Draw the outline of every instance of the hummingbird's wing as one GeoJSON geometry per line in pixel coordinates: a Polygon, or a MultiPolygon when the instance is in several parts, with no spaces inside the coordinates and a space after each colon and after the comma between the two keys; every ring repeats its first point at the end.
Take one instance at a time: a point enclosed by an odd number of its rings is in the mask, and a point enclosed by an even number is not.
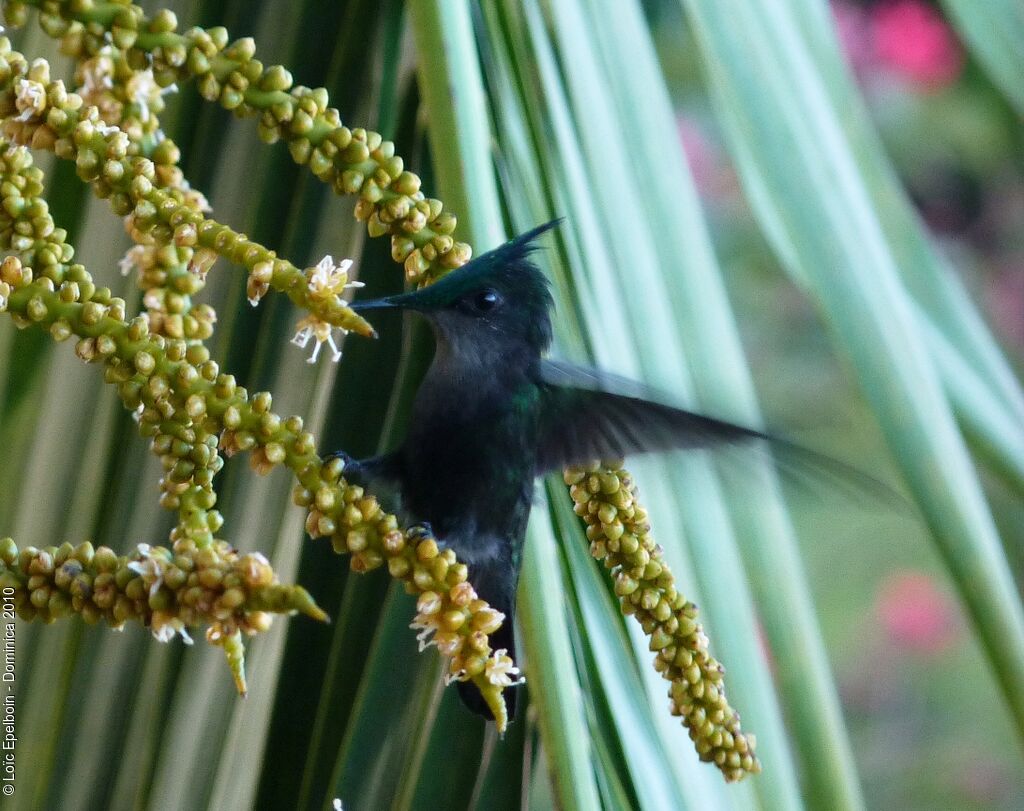
{"type": "Polygon", "coordinates": [[[797,484],[826,481],[830,487],[896,505],[904,504],[901,498],[880,481],[842,462],[765,432],[685,410],[660,402],[658,393],[630,380],[561,362],[542,360],[537,374],[540,391],[537,473],[542,474],[574,464],[581,464],[602,459],[623,458],[633,454],[680,449],[710,449],[758,443],[769,447],[779,472],[797,484]]]}
{"type": "Polygon", "coordinates": [[[543,361],[540,366],[539,381],[541,391],[538,472],[545,472],[572,464],[605,458],[619,458],[645,452],[713,447],[724,444],[773,439],[765,433],[670,406],[656,400],[656,394],[637,383],[594,370],[556,361],[543,361]]]}

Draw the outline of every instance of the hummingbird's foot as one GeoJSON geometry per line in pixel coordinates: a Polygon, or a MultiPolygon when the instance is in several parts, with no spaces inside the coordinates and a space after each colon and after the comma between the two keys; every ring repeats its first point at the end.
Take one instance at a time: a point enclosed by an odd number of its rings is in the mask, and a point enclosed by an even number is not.
{"type": "Polygon", "coordinates": [[[434,527],[431,526],[429,521],[421,521],[417,524],[413,524],[409,529],[409,537],[418,541],[426,541],[429,537],[437,541],[437,537],[434,532],[434,527]]]}
{"type": "Polygon", "coordinates": [[[339,450],[328,454],[323,457],[324,464],[333,459],[338,459],[342,461],[343,465],[343,475],[349,480],[355,483],[355,477],[358,477],[362,470],[362,463],[354,458],[344,451],[339,450]]]}
{"type": "Polygon", "coordinates": [[[354,463],[358,463],[347,452],[340,450],[331,453],[325,454],[322,461],[326,462],[335,458],[342,460],[346,467],[354,463]]]}
{"type": "Polygon", "coordinates": [[[420,522],[408,528],[407,534],[410,540],[419,541],[429,539],[433,539],[436,543],[439,549],[445,549],[445,544],[437,535],[429,522],[420,522]]]}

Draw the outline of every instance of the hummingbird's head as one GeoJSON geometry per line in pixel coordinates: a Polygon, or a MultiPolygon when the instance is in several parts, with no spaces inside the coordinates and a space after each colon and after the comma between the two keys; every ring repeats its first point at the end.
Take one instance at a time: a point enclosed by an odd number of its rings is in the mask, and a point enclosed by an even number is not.
{"type": "Polygon", "coordinates": [[[529,255],[536,247],[536,238],[559,223],[555,219],[515,238],[504,245],[476,258],[429,286],[418,290],[385,298],[353,303],[351,308],[361,312],[372,309],[399,308],[416,311],[428,319],[434,328],[438,341],[457,351],[462,347],[478,349],[489,346],[501,350],[522,347],[539,354],[549,346],[552,337],[550,313],[553,304],[546,277],[530,260],[529,255]]]}

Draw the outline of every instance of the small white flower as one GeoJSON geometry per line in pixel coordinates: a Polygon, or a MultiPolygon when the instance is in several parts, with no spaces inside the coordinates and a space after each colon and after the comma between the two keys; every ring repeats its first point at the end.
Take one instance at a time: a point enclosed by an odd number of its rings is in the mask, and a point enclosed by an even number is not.
{"type": "Polygon", "coordinates": [[[457,681],[464,681],[467,676],[465,669],[461,669],[453,673],[451,672],[446,673],[444,677],[444,682],[446,687],[457,681]]]}
{"type": "Polygon", "coordinates": [[[138,547],[138,552],[143,559],[136,561],[132,561],[127,564],[127,568],[143,577],[144,581],[149,583],[149,591],[150,597],[154,597],[163,582],[163,571],[165,560],[154,555],[152,549],[149,544],[141,543],[138,547]]]}
{"type": "MultiPolygon", "coordinates": [[[[185,197],[185,201],[203,213],[212,213],[213,209],[205,196],[201,191],[191,188],[187,181],[183,181],[182,191],[185,197]]],[[[157,130],[154,134],[154,140],[158,143],[166,138],[161,130],[157,130]]]]}
{"type": "Polygon", "coordinates": [[[441,654],[446,656],[453,657],[461,652],[463,645],[464,637],[458,633],[450,632],[441,632],[436,635],[433,640],[441,654]]]}
{"type": "Polygon", "coordinates": [[[105,45],[94,58],[82,62],[80,70],[82,79],[82,83],[78,91],[82,98],[88,100],[99,99],[114,86],[111,76],[113,65],[109,55],[111,49],[105,45]]]}
{"type": "Polygon", "coordinates": [[[501,687],[506,687],[524,683],[526,679],[520,673],[519,668],[515,666],[512,660],[507,654],[507,649],[497,649],[485,665],[485,674],[488,681],[493,685],[501,687]]]}
{"type": "Polygon", "coordinates": [[[343,811],[342,801],[338,798],[335,798],[332,803],[333,811],[343,811]]]}
{"type": "Polygon", "coordinates": [[[436,642],[430,638],[439,628],[439,622],[437,617],[421,613],[418,613],[409,627],[421,631],[417,634],[418,648],[421,653],[436,642]]]}
{"type": "Polygon", "coordinates": [[[311,294],[319,298],[340,295],[343,290],[348,289],[363,287],[364,283],[356,281],[348,282],[348,272],[354,262],[350,259],[343,259],[336,266],[332,255],[325,255],[308,274],[308,288],[311,294]]]}
{"type": "Polygon", "coordinates": [[[176,92],[178,88],[174,83],[161,89],[156,82],[151,69],[147,69],[136,73],[127,81],[125,88],[128,98],[139,107],[139,120],[145,122],[149,120],[150,114],[149,106],[156,98],[176,92]]]}
{"type": "Polygon", "coordinates": [[[438,613],[443,605],[442,597],[434,591],[427,591],[420,595],[417,601],[417,613],[427,615],[434,615],[438,613]]]}
{"type": "Polygon", "coordinates": [[[176,635],[180,635],[184,643],[191,646],[194,642],[183,623],[179,618],[162,614],[162,612],[154,612],[152,624],[152,634],[158,641],[166,643],[172,641],[176,635]]]}
{"type": "Polygon", "coordinates": [[[119,127],[115,125],[110,125],[106,124],[101,121],[95,127],[98,132],[105,137],[110,136],[119,131],[119,127]]]}
{"type": "Polygon", "coordinates": [[[123,257],[117,262],[122,276],[127,276],[136,268],[141,268],[141,262],[145,253],[145,246],[139,245],[135,245],[127,251],[123,257]]]}
{"type": "Polygon", "coordinates": [[[209,271],[215,263],[218,257],[215,251],[202,247],[198,247],[193,250],[193,254],[189,262],[188,267],[189,272],[193,273],[204,279],[209,271]]]}
{"type": "MultiPolygon", "coordinates": [[[[151,545],[144,543],[139,543],[137,547],[138,552],[145,557],[151,554],[151,545]]],[[[130,569],[132,564],[129,564],[130,569]]]]}
{"type": "Polygon", "coordinates": [[[130,145],[130,139],[127,133],[123,131],[119,128],[115,128],[115,132],[112,133],[108,146],[108,148],[124,154],[128,152],[130,145]]]}
{"type": "Polygon", "coordinates": [[[39,82],[20,78],[15,85],[16,96],[15,104],[20,113],[15,119],[19,121],[26,121],[37,115],[42,113],[46,105],[46,94],[45,87],[39,82]]]}
{"type": "MultiPolygon", "coordinates": [[[[316,342],[312,353],[307,362],[311,364],[316,363],[322,344],[327,343],[330,347],[333,362],[338,362],[342,356],[342,352],[337,346],[333,337],[334,327],[312,316],[301,319],[297,326],[297,331],[291,342],[301,348],[305,348],[311,339],[315,338],[316,342]]],[[[256,305],[250,298],[250,304],[256,305]]],[[[345,335],[345,330],[340,331],[345,335]]]]}
{"type": "Polygon", "coordinates": [[[145,408],[145,404],[140,403],[138,407],[132,411],[132,418],[136,424],[140,424],[145,408]]]}

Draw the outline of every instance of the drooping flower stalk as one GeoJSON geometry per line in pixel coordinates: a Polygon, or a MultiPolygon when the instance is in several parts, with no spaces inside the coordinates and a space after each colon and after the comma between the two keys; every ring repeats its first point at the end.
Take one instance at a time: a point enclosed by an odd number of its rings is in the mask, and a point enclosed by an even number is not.
{"type": "Polygon", "coordinates": [[[729,705],[724,688],[724,668],[708,653],[708,639],[699,623],[697,608],[676,589],[673,577],[651,535],[646,512],[638,502],[632,478],[616,460],[568,469],[563,474],[578,515],[585,521],[592,556],[611,571],[623,614],[635,616],[649,639],[649,649],[655,653],[654,666],[670,684],[669,694],[671,713],[681,717],[702,760],[714,763],[731,783],[761,769],[754,751],[755,736],[741,731],[739,714],[729,705]]]}
{"type": "MultiPolygon", "coordinates": [[[[18,616],[27,621],[40,620],[47,623],[75,614],[91,625],[103,621],[116,631],[135,620],[150,629],[156,639],[166,642],[179,635],[190,646],[193,641],[187,629],[206,625],[206,638],[213,644],[224,645],[226,641],[268,630],[273,613],[302,613],[324,622],[327,618],[303,587],[280,584],[268,561],[258,552],[241,554],[221,540],[202,548],[187,540],[176,541],[170,549],[140,544],[130,556],[119,556],[106,546],[95,549],[89,543],[40,548],[29,547],[19,550],[11,538],[0,539],[0,587],[13,589],[12,599],[18,616]]],[[[244,658],[228,655],[239,693],[245,694],[244,658]]]]}

